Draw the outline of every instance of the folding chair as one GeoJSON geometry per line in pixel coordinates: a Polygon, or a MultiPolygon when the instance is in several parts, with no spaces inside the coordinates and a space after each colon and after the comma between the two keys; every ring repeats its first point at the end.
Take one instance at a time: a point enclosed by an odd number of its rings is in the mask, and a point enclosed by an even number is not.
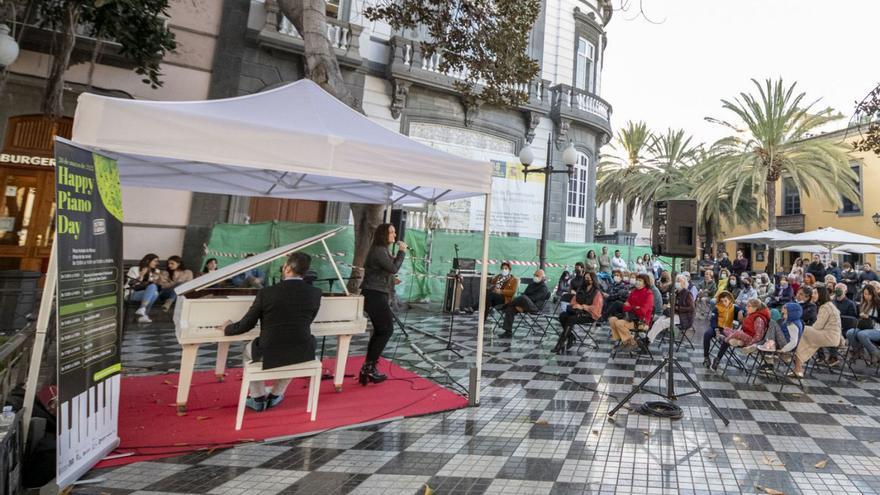
{"type": "Polygon", "coordinates": [[[525,311],[517,313],[517,318],[511,332],[515,335],[518,329],[524,324],[529,328],[529,332],[525,335],[530,335],[535,326],[540,324],[540,318],[548,307],[553,305],[548,298],[542,301],[541,301],[536,304],[537,309],[533,312],[525,311]]]}
{"type": "MultiPolygon", "coordinates": [[[[675,324],[676,329],[678,330],[675,342],[675,351],[678,352],[682,344],[686,342],[691,350],[695,350],[694,344],[689,336],[687,335],[688,331],[694,331],[693,326],[691,326],[685,329],[679,324],[675,324]]],[[[668,337],[668,329],[667,329],[660,333],[659,345],[662,350],[668,337]]]]}
{"type": "Polygon", "coordinates": [[[599,320],[594,320],[587,324],[575,324],[572,329],[572,331],[575,337],[579,342],[578,348],[576,349],[576,353],[580,353],[581,348],[586,342],[589,339],[594,350],[599,350],[599,346],[598,342],[592,334],[597,325],[601,325],[602,323],[601,319],[599,320]],[[581,336],[575,331],[578,328],[582,328],[585,333],[581,336]]]}
{"type": "MultiPolygon", "coordinates": [[[[654,357],[648,345],[644,342],[643,338],[649,330],[651,324],[649,324],[645,327],[641,327],[637,323],[631,331],[637,345],[637,356],[647,355],[652,362],[654,361],[654,357]]],[[[620,347],[613,347],[610,358],[614,359],[620,351],[620,347]]],[[[629,349],[628,353],[631,357],[634,351],[629,349]]],[[[653,316],[652,318],[652,324],[653,322],[653,316]]]]}

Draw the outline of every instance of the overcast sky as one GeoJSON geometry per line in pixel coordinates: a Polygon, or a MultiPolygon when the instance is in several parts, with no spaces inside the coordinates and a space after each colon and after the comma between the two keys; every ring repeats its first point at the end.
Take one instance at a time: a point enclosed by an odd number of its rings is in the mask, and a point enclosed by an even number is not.
{"type": "Polygon", "coordinates": [[[704,121],[705,116],[728,117],[720,108],[720,100],[752,89],[750,78],[782,77],[787,81],[796,81],[809,99],[822,98],[822,106],[830,106],[851,117],[855,100],[861,100],[880,80],[880,42],[877,25],[880,14],[880,0],[641,0],[649,18],[660,24],[653,24],[636,15],[638,0],[631,0],[631,12],[616,12],[608,28],[608,43],[603,73],[602,96],[613,105],[613,125],[616,131],[628,120],[644,120],[654,129],[663,130],[671,126],[685,129],[701,141],[709,142],[727,134],[722,127],[704,121]]]}

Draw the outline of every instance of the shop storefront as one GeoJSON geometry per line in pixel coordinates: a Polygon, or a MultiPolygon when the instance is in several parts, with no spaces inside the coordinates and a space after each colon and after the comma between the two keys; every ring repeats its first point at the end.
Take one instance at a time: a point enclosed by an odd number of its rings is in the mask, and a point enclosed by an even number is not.
{"type": "Polygon", "coordinates": [[[33,272],[46,272],[54,230],[54,176],[53,139],[55,135],[70,138],[73,120],[69,118],[54,120],[41,115],[24,115],[9,118],[2,150],[0,154],[0,190],[3,194],[3,200],[0,204],[0,270],[19,270],[33,272]]]}

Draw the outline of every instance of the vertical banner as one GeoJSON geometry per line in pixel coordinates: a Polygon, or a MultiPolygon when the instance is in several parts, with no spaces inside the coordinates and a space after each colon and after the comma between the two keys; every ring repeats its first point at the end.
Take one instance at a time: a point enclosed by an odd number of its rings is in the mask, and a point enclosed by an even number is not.
{"type": "Polygon", "coordinates": [[[57,485],[63,488],[79,478],[118,444],[117,432],[121,365],[120,346],[122,323],[122,217],[121,194],[117,165],[114,160],[56,139],[55,149],[57,260],[57,340],[58,378],[57,485]]]}

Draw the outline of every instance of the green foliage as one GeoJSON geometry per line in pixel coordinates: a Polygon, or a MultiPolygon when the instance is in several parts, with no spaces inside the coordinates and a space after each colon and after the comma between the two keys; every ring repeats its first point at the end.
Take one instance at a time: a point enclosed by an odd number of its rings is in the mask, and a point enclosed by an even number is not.
{"type": "MultiPolygon", "coordinates": [[[[762,84],[753,79],[757,94],[742,93],[733,100],[722,100],[722,107],[737,117],[730,121],[710,118],[706,119],[731,129],[735,134],[717,141],[712,148],[712,166],[702,177],[720,192],[733,182],[732,201],[737,204],[743,196],[765,202],[760,206],[768,209],[769,199],[775,200],[774,184],[784,175],[790,177],[797,189],[807,196],[816,193],[837,205],[841,194],[858,203],[857,179],[849,166],[849,147],[843,143],[825,139],[808,139],[823,126],[842,118],[841,114],[829,108],[815,109],[818,102],[805,102],[805,92],[796,93],[796,83],[786,87],[781,79],[774,82],[768,79],[762,84]]],[[[774,219],[775,212],[767,212],[770,219],[774,219]]]]}
{"type": "Polygon", "coordinates": [[[420,42],[427,57],[439,52],[442,56],[440,70],[468,73],[467,81],[456,82],[456,89],[466,96],[495,104],[517,105],[527,101],[527,94],[517,87],[531,81],[539,74],[539,66],[527,53],[529,34],[540,12],[541,0],[383,0],[365,10],[365,16],[371,20],[385,20],[396,30],[425,28],[429,38],[420,42]]]}
{"type": "Polygon", "coordinates": [[[855,151],[872,152],[880,156],[880,85],[878,85],[857,105],[856,112],[856,116],[861,120],[868,121],[867,129],[854,144],[855,151]]]}
{"type": "Polygon", "coordinates": [[[111,40],[120,44],[120,54],[133,63],[137,74],[144,76],[143,82],[155,89],[162,86],[160,64],[166,52],[176,49],[175,35],[166,27],[166,22],[169,0],[42,0],[38,5],[37,17],[41,20],[41,26],[50,29],[64,31],[69,24],[69,8],[75,6],[76,20],[87,36],[98,39],[111,40]]]}

